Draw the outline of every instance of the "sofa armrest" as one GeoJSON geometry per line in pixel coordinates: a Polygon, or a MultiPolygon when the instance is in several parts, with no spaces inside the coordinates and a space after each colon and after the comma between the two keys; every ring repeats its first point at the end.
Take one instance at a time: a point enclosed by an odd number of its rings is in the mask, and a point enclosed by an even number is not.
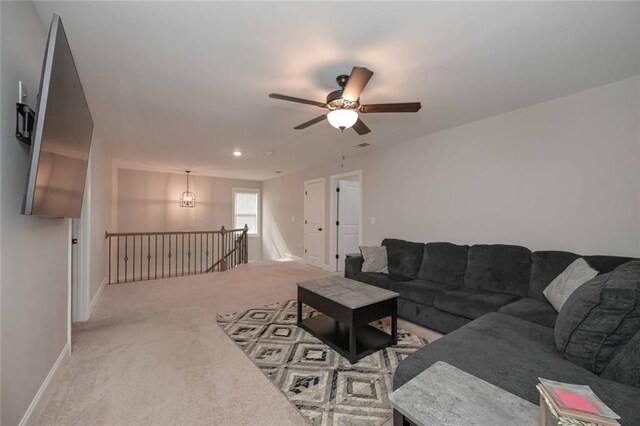
{"type": "Polygon", "coordinates": [[[345,270],[344,270],[346,278],[354,278],[357,274],[361,273],[361,270],[364,259],[360,254],[347,254],[345,260],[345,270]]]}

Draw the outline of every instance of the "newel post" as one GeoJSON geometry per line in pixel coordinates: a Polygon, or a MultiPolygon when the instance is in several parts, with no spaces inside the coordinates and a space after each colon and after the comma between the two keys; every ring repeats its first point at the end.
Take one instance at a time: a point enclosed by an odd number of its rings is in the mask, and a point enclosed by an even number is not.
{"type": "Polygon", "coordinates": [[[248,232],[249,228],[247,224],[245,224],[243,234],[243,263],[248,263],[248,232]]]}

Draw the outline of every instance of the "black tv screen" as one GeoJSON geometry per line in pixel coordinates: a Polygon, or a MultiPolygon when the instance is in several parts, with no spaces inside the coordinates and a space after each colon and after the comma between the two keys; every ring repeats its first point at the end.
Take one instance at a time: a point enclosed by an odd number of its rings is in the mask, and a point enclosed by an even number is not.
{"type": "Polygon", "coordinates": [[[31,148],[31,161],[22,213],[28,215],[80,218],[93,128],[93,122],[71,51],[60,17],[54,14],[52,21],[47,43],[43,66],[31,148]]]}

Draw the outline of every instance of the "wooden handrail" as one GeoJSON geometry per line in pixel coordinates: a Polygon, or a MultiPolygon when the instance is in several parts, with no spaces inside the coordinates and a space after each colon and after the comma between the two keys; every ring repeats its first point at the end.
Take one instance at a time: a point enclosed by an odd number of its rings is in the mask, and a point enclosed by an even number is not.
{"type": "Polygon", "coordinates": [[[230,229],[224,229],[224,225],[221,230],[199,231],[176,231],[154,232],[138,232],[112,233],[105,231],[105,239],[109,237],[118,236],[142,236],[153,235],[151,236],[160,235],[176,235],[199,234],[217,234],[233,232],[237,232],[244,231],[244,228],[230,229]]]}

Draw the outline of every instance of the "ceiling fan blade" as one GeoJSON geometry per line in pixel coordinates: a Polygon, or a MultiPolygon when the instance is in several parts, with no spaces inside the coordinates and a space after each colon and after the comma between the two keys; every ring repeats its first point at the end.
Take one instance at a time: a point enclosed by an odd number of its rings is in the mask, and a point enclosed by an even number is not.
{"type": "Polygon", "coordinates": [[[362,105],[359,109],[360,112],[365,113],[397,113],[416,112],[421,109],[421,102],[409,102],[407,103],[399,103],[377,104],[362,105]]]}
{"type": "Polygon", "coordinates": [[[363,135],[371,132],[371,129],[360,119],[358,119],[354,125],[352,127],[359,135],[363,135]]]}
{"type": "Polygon", "coordinates": [[[354,67],[344,89],[342,97],[347,100],[354,102],[358,100],[361,93],[374,73],[366,68],[362,67],[354,67]]]}
{"type": "Polygon", "coordinates": [[[327,115],[325,114],[310,120],[295,127],[293,128],[297,130],[304,129],[312,125],[320,122],[326,119],[327,115]]]}
{"type": "Polygon", "coordinates": [[[321,107],[326,107],[326,104],[321,102],[294,97],[278,94],[273,93],[268,95],[270,98],[293,102],[305,104],[321,107]]]}

